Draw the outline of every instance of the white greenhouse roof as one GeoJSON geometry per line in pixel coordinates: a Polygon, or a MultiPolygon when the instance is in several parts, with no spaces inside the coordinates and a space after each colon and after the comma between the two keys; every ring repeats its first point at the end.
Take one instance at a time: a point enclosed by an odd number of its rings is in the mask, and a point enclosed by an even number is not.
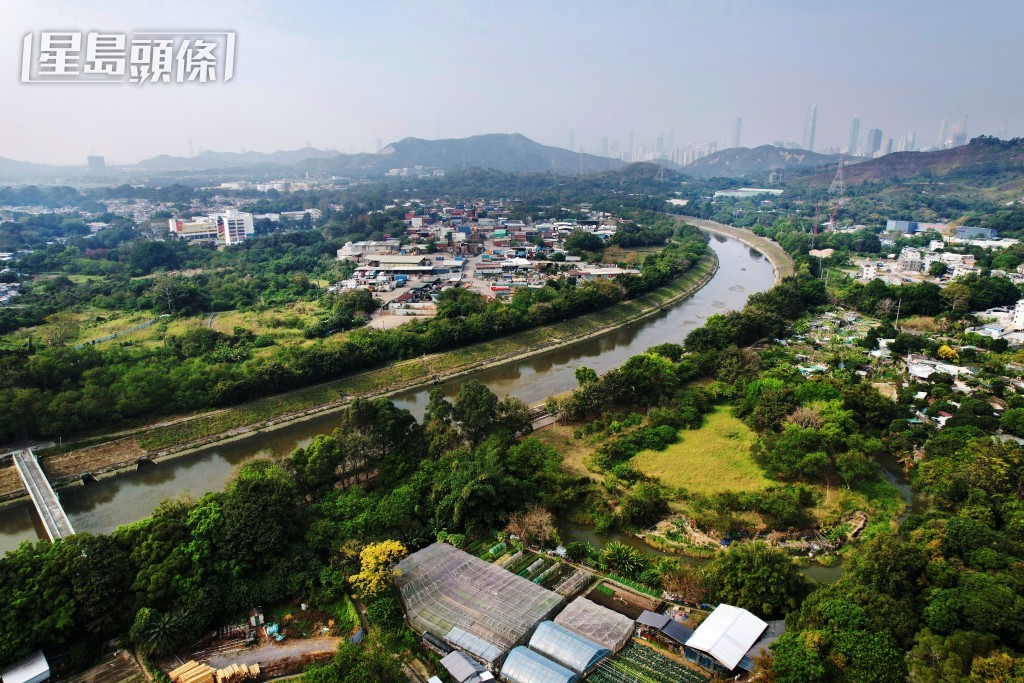
{"type": "Polygon", "coordinates": [[[494,663],[517,643],[522,642],[537,623],[549,617],[563,602],[563,597],[534,583],[446,544],[435,543],[410,555],[398,564],[396,580],[403,608],[411,625],[419,632],[428,631],[490,663],[494,663]]]}
{"type": "Polygon", "coordinates": [[[500,673],[502,679],[511,683],[576,683],[580,678],[572,671],[523,646],[515,647],[506,659],[500,673]]]}
{"type": "Polygon", "coordinates": [[[544,621],[539,624],[529,642],[529,648],[581,674],[586,672],[609,654],[610,650],[579,634],[551,621],[544,621]]]}
{"type": "Polygon", "coordinates": [[[766,628],[768,624],[746,610],[738,607],[721,604],[701,623],[686,643],[687,647],[708,653],[728,669],[734,669],[766,628]]]}
{"type": "Polygon", "coordinates": [[[16,662],[15,662],[0,670],[0,677],[4,683],[31,683],[44,680],[50,676],[50,667],[42,651],[38,650],[33,653],[16,662]]]}

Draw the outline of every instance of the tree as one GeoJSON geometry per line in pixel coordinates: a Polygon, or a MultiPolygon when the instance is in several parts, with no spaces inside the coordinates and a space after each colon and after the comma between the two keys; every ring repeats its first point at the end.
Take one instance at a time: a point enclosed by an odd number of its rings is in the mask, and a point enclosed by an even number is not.
{"type": "Polygon", "coordinates": [[[471,445],[478,445],[492,429],[498,418],[498,397],[478,380],[472,379],[462,385],[455,399],[453,409],[454,417],[460,424],[462,432],[471,445]]]}
{"type": "Polygon", "coordinates": [[[598,377],[596,371],[588,367],[582,366],[575,370],[574,374],[579,386],[583,386],[588,383],[597,381],[598,377]]]}
{"type": "Polygon", "coordinates": [[[876,466],[868,457],[861,452],[854,450],[850,450],[836,455],[834,460],[837,473],[849,489],[856,483],[870,478],[876,473],[876,466]]]}
{"type": "Polygon", "coordinates": [[[972,294],[970,288],[961,282],[955,281],[942,290],[941,298],[951,312],[958,317],[966,313],[969,309],[972,294]]]}
{"type": "Polygon", "coordinates": [[[365,600],[371,600],[383,594],[390,586],[390,580],[394,573],[393,567],[409,553],[406,547],[400,542],[391,540],[366,545],[360,553],[360,569],[359,573],[349,577],[349,581],[365,600]]]}
{"type": "Polygon", "coordinates": [[[553,513],[538,505],[531,505],[526,511],[513,513],[510,517],[505,530],[521,539],[528,546],[538,545],[543,546],[555,535],[556,531],[553,513]]]}
{"type": "Polygon", "coordinates": [[[142,608],[137,613],[129,634],[129,638],[144,655],[165,655],[169,653],[181,644],[182,620],[180,613],[170,612],[162,613],[149,608],[142,608]]]}
{"type": "Polygon", "coordinates": [[[940,277],[945,275],[949,269],[947,264],[941,261],[933,261],[930,265],[928,271],[929,275],[933,277],[940,277]]]}
{"type": "Polygon", "coordinates": [[[762,542],[734,543],[728,551],[709,564],[707,582],[711,597],[716,600],[748,609],[768,619],[780,618],[797,607],[802,599],[809,591],[809,584],[790,557],[783,552],[762,542]]]}
{"type": "Polygon", "coordinates": [[[957,352],[948,345],[943,345],[938,348],[937,353],[939,359],[954,363],[959,362],[959,356],[957,352]]]}
{"type": "Polygon", "coordinates": [[[47,344],[51,346],[63,346],[76,339],[80,332],[80,325],[76,316],[71,313],[64,311],[60,311],[47,316],[45,319],[47,326],[44,333],[44,338],[47,344]]]}
{"type": "Polygon", "coordinates": [[[1004,431],[1017,436],[1024,436],[1024,408],[1012,408],[1004,412],[1000,419],[1000,426],[1004,431]]]}
{"type": "Polygon", "coordinates": [[[702,571],[693,565],[680,564],[680,565],[662,574],[662,584],[665,591],[681,600],[690,604],[698,605],[704,602],[707,592],[702,571]]]}
{"type": "Polygon", "coordinates": [[[602,251],[605,247],[605,243],[603,239],[591,232],[576,230],[564,240],[565,248],[572,253],[593,252],[602,251]]]}

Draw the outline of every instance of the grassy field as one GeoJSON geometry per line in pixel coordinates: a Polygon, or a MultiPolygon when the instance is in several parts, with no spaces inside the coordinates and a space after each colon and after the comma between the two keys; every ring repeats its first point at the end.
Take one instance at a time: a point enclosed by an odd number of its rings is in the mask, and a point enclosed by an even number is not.
{"type": "Polygon", "coordinates": [[[576,475],[594,476],[588,470],[585,463],[586,459],[593,453],[593,449],[581,440],[573,439],[573,426],[554,424],[537,431],[532,435],[542,442],[556,448],[563,456],[562,468],[569,472],[576,475]]]}
{"type": "Polygon", "coordinates": [[[636,469],[659,480],[667,486],[679,487],[710,494],[726,491],[752,491],[761,490],[772,484],[752,458],[749,450],[756,437],[753,431],[731,413],[729,408],[720,408],[706,416],[704,425],[698,430],[680,432],[681,440],[662,451],[642,451],[631,462],[636,469]]]}

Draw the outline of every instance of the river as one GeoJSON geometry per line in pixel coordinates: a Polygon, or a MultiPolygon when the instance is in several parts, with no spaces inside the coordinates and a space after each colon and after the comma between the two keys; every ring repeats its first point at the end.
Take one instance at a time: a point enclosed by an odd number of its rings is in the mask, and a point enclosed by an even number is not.
{"type": "MultiPolygon", "coordinates": [[[[575,370],[583,365],[602,373],[619,366],[628,358],[652,346],[667,342],[681,343],[687,333],[711,315],[741,308],[749,295],[772,287],[773,267],[763,255],[732,238],[712,235],[711,245],[719,258],[719,270],[701,290],[657,315],[623,327],[602,336],[505,365],[481,371],[438,385],[447,395],[454,396],[469,377],[479,379],[500,396],[512,394],[531,404],[576,386],[575,370]]],[[[118,526],[145,518],[160,500],[183,494],[197,497],[222,488],[239,465],[261,454],[280,459],[309,442],[315,435],[333,431],[337,418],[332,414],[267,433],[261,433],[240,441],[216,445],[192,455],[161,464],[144,466],[136,472],[61,492],[61,498],[72,525],[79,532],[110,532],[118,526]]],[[[40,534],[32,507],[25,505],[0,511],[0,552],[11,550],[24,540],[36,540],[40,534]]],[[[428,389],[420,388],[394,396],[392,401],[421,418],[426,405],[428,389]]]]}

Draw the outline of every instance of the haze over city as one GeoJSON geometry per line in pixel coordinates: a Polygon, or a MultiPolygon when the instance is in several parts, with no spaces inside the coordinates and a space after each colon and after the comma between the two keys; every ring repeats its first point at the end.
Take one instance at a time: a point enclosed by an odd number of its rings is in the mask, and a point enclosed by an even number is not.
{"type": "Polygon", "coordinates": [[[477,4],[466,2],[357,4],[257,2],[194,3],[2,2],[0,98],[7,103],[0,115],[0,157],[44,163],[84,163],[87,154],[105,155],[108,164],[130,163],[159,154],[186,155],[206,149],[222,151],[294,149],[307,145],[344,152],[370,152],[401,137],[448,138],[495,132],[519,132],[547,145],[621,156],[638,148],[671,150],[735,144],[735,119],[742,117],[741,146],[804,141],[809,105],[817,104],[815,148],[846,150],[852,117],[859,117],[861,141],[871,128],[897,140],[914,133],[915,149],[937,144],[943,119],[951,130],[967,116],[966,135],[1024,135],[1024,94],[1006,78],[1024,57],[1017,33],[1024,15],[1024,4],[1006,1],[965,7],[953,2],[870,2],[843,6],[808,2],[552,3],[477,4]],[[18,82],[23,36],[60,29],[77,31],[224,30],[237,32],[236,75],[229,84],[147,85],[33,85],[18,82]]]}

